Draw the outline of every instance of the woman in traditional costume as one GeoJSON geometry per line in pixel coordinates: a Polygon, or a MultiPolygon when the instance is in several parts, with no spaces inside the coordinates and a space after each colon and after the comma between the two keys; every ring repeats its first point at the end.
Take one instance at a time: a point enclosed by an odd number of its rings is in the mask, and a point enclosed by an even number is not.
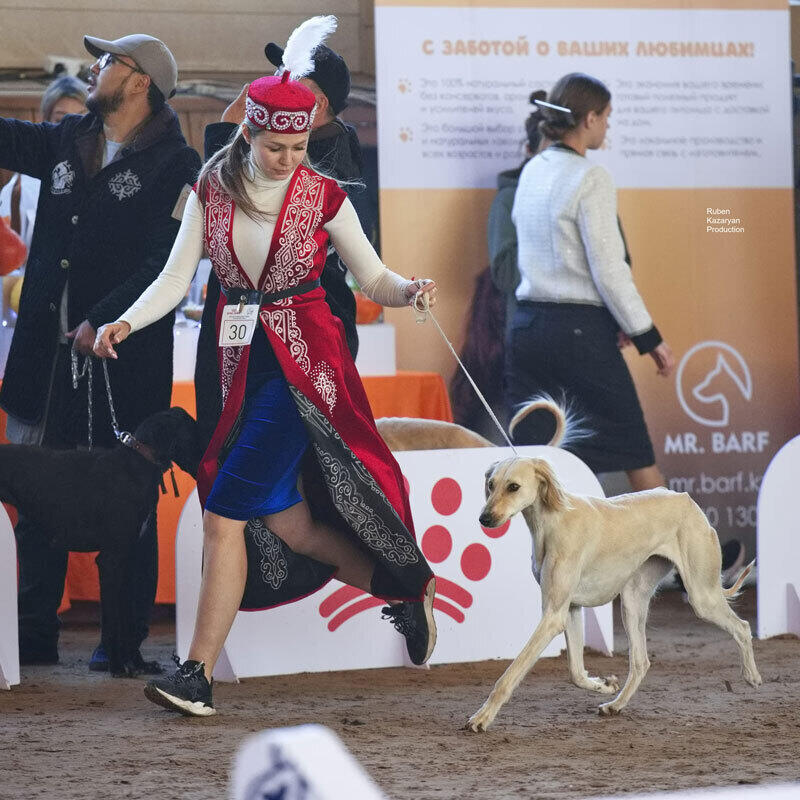
{"type": "Polygon", "coordinates": [[[422,293],[435,302],[435,283],[402,279],[384,266],[364,235],[352,205],[338,184],[304,162],[316,97],[297,80],[313,68],[312,51],[337,24],[334,17],[316,17],[301,25],[287,41],[282,75],[256,79],[248,89],[245,120],[235,138],[206,164],[187,202],[177,240],[161,275],[118,320],[99,329],[94,353],[101,357],[117,357],[113,346],[175,308],[184,296],[204,248],[209,255],[223,290],[217,313],[223,413],[198,472],[198,490],[204,509],[203,574],[194,635],[187,660],[171,675],[149,681],[144,692],[151,701],[191,716],[215,714],[210,676],[238,609],[263,609],[299,599],[315,591],[333,577],[388,601],[384,614],[405,637],[411,661],[420,665],[430,657],[436,638],[432,609],[436,581],[415,541],[410,507],[400,468],[379,435],[339,321],[331,313],[319,281],[330,240],[369,297],[385,306],[398,307],[412,303],[422,293]]]}

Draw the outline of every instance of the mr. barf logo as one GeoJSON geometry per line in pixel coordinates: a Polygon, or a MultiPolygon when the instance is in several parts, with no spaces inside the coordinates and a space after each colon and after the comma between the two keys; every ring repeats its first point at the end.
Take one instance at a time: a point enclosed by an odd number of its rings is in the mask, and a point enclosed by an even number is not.
{"type": "Polygon", "coordinates": [[[688,351],[681,360],[676,377],[676,386],[678,398],[684,412],[696,422],[709,427],[727,427],[730,422],[731,400],[741,398],[749,402],[752,398],[752,378],[749,368],[740,353],[728,344],[720,341],[705,341],[697,344],[688,351]],[[698,367],[701,375],[698,381],[698,367]]]}
{"type": "Polygon", "coordinates": [[[56,165],[52,171],[51,182],[51,193],[55,195],[66,194],[72,192],[72,185],[75,177],[75,173],[68,160],[64,160],[56,165]]]}
{"type": "MultiPolygon", "coordinates": [[[[753,381],[749,367],[739,352],[726,342],[712,340],[699,343],[690,348],[680,361],[676,377],[676,392],[681,407],[689,418],[707,428],[728,428],[737,422],[736,411],[741,412],[742,404],[753,400],[753,381]]],[[[696,432],[666,433],[664,448],[664,454],[703,454],[710,445],[712,453],[761,453],[769,446],[769,430],[730,430],[711,432],[707,440],[696,432]]]]}
{"type": "Polygon", "coordinates": [[[138,176],[129,169],[124,172],[117,173],[109,182],[109,190],[121,201],[134,195],[141,189],[141,184],[138,176]]]}

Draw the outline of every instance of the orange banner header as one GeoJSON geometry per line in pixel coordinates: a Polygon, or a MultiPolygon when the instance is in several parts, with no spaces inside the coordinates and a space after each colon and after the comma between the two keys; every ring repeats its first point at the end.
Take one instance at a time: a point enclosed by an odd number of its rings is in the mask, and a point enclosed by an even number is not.
{"type": "Polygon", "coordinates": [[[658,10],[662,9],[699,10],[732,10],[765,11],[771,10],[788,11],[788,0],[569,0],[563,3],[558,3],[552,0],[468,0],[375,0],[375,7],[420,7],[424,8],[447,7],[478,8],[548,8],[561,10],[574,9],[635,9],[658,10]]]}

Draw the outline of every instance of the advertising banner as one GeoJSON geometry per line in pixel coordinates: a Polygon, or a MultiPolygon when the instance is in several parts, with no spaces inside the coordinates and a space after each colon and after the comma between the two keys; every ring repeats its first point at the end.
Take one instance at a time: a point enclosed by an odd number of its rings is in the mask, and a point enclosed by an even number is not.
{"type": "MultiPolygon", "coordinates": [[[[511,448],[401,452],[396,455],[407,482],[418,542],[436,577],[436,594],[433,606],[439,634],[430,664],[516,658],[541,619],[541,592],[532,573],[532,537],[520,513],[497,529],[485,529],[477,522],[484,500],[484,473],[491,463],[512,456],[511,448]]],[[[404,641],[389,622],[381,619],[380,608],[386,604],[368,593],[333,580],[319,591],[299,601],[264,611],[238,613],[213,676],[218,680],[301,672],[373,668],[410,665],[404,641]]],[[[185,658],[190,645],[199,594],[202,556],[202,516],[195,492],[186,501],[176,540],[176,635],[178,656],[185,658]]],[[[549,447],[519,447],[520,456],[546,458],[568,492],[602,497],[601,486],[583,462],[566,451],[549,447]]],[[[585,644],[610,656],[613,649],[613,611],[610,604],[584,610],[585,644]]],[[[564,635],[558,635],[547,647],[542,656],[558,656],[565,646],[564,635]]],[[[269,567],[275,551],[269,550],[261,567],[269,567]]]]}
{"type": "MultiPolygon", "coordinates": [[[[680,364],[669,382],[657,377],[651,359],[627,352],[660,465],[673,489],[691,492],[725,539],[733,534],[753,545],[757,495],[763,471],[778,448],[800,430],[792,174],[791,74],[788,6],[777,0],[661,0],[584,0],[565,8],[554,2],[514,0],[481,3],[378,1],[376,5],[377,75],[383,258],[401,274],[435,277],[442,289],[437,316],[447,333],[460,342],[476,276],[487,266],[486,222],[498,173],[521,164],[529,95],[572,71],[586,72],[603,80],[613,93],[610,130],[603,148],[587,156],[608,168],[618,188],[619,211],[632,257],[635,280],[654,319],[680,364]]],[[[408,315],[388,314],[398,327],[398,366],[453,371],[452,358],[431,326],[415,327],[408,315]]]]}

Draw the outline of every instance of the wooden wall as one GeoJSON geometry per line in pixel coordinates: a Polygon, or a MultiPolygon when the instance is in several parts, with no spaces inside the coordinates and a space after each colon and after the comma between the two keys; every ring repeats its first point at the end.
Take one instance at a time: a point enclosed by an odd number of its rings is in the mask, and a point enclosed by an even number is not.
{"type": "MultiPolygon", "coordinates": [[[[194,147],[202,157],[203,151],[204,128],[208,123],[219,121],[220,116],[227,104],[223,101],[212,98],[192,96],[175,96],[169,103],[179,115],[182,130],[190,146],[194,147]]],[[[39,106],[42,95],[34,93],[16,94],[0,92],[0,116],[35,121],[40,121],[39,106]]]]}
{"type": "MultiPolygon", "coordinates": [[[[46,54],[83,58],[87,55],[81,43],[84,33],[113,39],[132,32],[146,32],[163,39],[173,51],[182,72],[235,72],[261,74],[264,68],[263,45],[270,40],[284,42],[290,31],[302,20],[317,13],[333,13],[339,18],[339,29],[331,40],[331,46],[343,55],[354,74],[372,77],[375,72],[374,39],[374,0],[328,0],[324,8],[312,0],[60,0],[57,5],[50,0],[0,0],[0,30],[3,46],[0,50],[0,68],[40,67],[46,54]]],[[[792,56],[800,73],[800,6],[793,2],[790,6],[791,20],[792,56]]]]}
{"type": "Polygon", "coordinates": [[[247,72],[263,74],[265,67],[263,44],[271,40],[283,43],[293,28],[306,18],[320,13],[335,14],[339,20],[339,28],[329,42],[343,56],[354,73],[374,75],[373,0],[329,0],[322,5],[314,0],[58,0],[0,0],[0,30],[4,47],[0,48],[0,68],[40,67],[46,54],[83,58],[88,56],[83,46],[83,35],[88,34],[110,39],[136,32],[148,33],[162,39],[172,50],[182,72],[247,72]]]}

